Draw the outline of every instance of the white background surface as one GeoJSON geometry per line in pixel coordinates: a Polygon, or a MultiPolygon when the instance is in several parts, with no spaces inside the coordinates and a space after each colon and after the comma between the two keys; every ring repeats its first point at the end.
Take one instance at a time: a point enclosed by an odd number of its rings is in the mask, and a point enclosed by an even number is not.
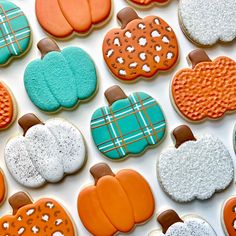
{"type": "MultiPolygon", "coordinates": [[[[166,6],[161,8],[156,7],[146,10],[138,10],[139,15],[143,17],[147,15],[158,15],[167,21],[173,28],[178,38],[180,49],[180,59],[178,65],[170,72],[156,76],[152,81],[145,81],[141,80],[134,84],[127,85],[116,80],[109,72],[103,60],[102,55],[101,47],[104,36],[109,29],[119,26],[116,20],[116,13],[122,8],[129,5],[125,0],[116,0],[114,6],[114,13],[110,22],[101,29],[92,31],[87,37],[82,38],[76,36],[69,40],[64,42],[58,42],[61,48],[72,45],[79,46],[86,50],[93,58],[96,64],[99,77],[99,89],[97,95],[88,103],[80,104],[76,110],[72,111],[61,112],[52,116],[61,117],[65,118],[77,125],[82,132],[86,140],[88,149],[88,160],[84,169],[75,175],[66,177],[60,184],[48,184],[44,187],[36,190],[27,189],[16,183],[7,170],[4,160],[4,147],[9,138],[22,133],[16,121],[9,130],[0,133],[0,166],[4,171],[7,179],[9,196],[20,190],[24,190],[30,193],[32,197],[36,200],[41,197],[46,196],[53,197],[64,205],[72,216],[77,227],[79,235],[90,235],[83,226],[77,214],[77,197],[79,192],[83,189],[84,185],[92,184],[93,180],[89,173],[89,168],[94,164],[104,161],[111,165],[115,172],[123,168],[131,168],[140,172],[149,182],[155,195],[156,205],[156,213],[168,208],[173,208],[180,214],[196,213],[209,221],[219,236],[224,235],[220,221],[220,213],[223,202],[232,195],[236,193],[236,187],[233,183],[228,190],[217,194],[212,199],[203,202],[197,201],[187,204],[178,204],[171,200],[161,189],[156,177],[156,162],[160,152],[173,143],[170,137],[170,131],[180,124],[187,123],[176,112],[171,104],[169,97],[169,86],[174,73],[180,69],[187,66],[186,56],[190,51],[196,47],[186,39],[178,24],[177,9],[178,2],[174,1],[166,6]],[[138,157],[129,158],[124,161],[116,163],[110,161],[106,159],[97,151],[90,134],[90,118],[94,110],[107,104],[103,95],[105,89],[114,84],[120,84],[127,94],[136,91],[143,91],[150,94],[159,102],[163,109],[168,123],[168,132],[165,141],[155,149],[149,150],[142,156],[138,157]]],[[[18,60],[14,60],[8,67],[0,69],[0,79],[4,81],[11,89],[17,99],[19,111],[19,117],[29,112],[33,112],[39,116],[42,120],[50,119],[51,115],[47,115],[36,108],[29,99],[25,91],[23,83],[23,76],[26,65],[32,60],[41,57],[36,46],[37,42],[46,35],[37,22],[34,7],[35,1],[31,0],[11,0],[21,7],[29,19],[33,32],[33,44],[31,49],[25,57],[18,60]]],[[[211,133],[220,137],[231,152],[235,164],[236,163],[232,140],[233,130],[236,119],[236,114],[231,114],[218,121],[207,121],[201,124],[192,124],[191,127],[195,132],[196,136],[205,133],[211,133]]],[[[236,60],[236,49],[235,42],[225,45],[220,44],[207,50],[211,58],[223,55],[228,56],[236,60]]],[[[146,236],[152,230],[158,227],[156,220],[156,214],[147,224],[135,228],[135,230],[129,235],[146,236]]],[[[7,200],[0,209],[0,216],[11,212],[7,200]]]]}

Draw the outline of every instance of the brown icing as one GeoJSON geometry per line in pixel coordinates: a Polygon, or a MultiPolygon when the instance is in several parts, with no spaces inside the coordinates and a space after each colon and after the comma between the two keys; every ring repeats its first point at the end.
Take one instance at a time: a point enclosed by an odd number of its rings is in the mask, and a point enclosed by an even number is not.
{"type": "Polygon", "coordinates": [[[23,136],[24,134],[24,137],[26,133],[32,126],[40,124],[43,124],[34,114],[30,113],[27,114],[21,117],[18,121],[18,123],[22,128],[24,132],[23,136]]]}
{"type": "Polygon", "coordinates": [[[115,102],[122,99],[126,99],[127,97],[123,90],[117,85],[115,85],[109,88],[105,91],[105,96],[109,104],[110,105],[111,105],[115,102]]]}
{"type": "Polygon", "coordinates": [[[191,62],[193,70],[196,66],[196,65],[202,62],[210,62],[212,61],[208,56],[206,52],[202,49],[196,49],[189,53],[188,57],[191,62]]]}
{"type": "Polygon", "coordinates": [[[161,224],[162,228],[162,232],[165,234],[169,228],[171,226],[176,223],[181,222],[179,223],[183,223],[183,221],[182,220],[174,210],[167,210],[165,211],[158,216],[157,221],[161,224]]]}
{"type": "Polygon", "coordinates": [[[37,45],[38,48],[41,53],[41,58],[43,58],[50,52],[56,51],[60,52],[61,51],[59,47],[54,40],[53,40],[49,38],[45,38],[41,40],[40,40],[37,45]]]}
{"type": "Polygon", "coordinates": [[[177,148],[183,144],[184,143],[188,141],[196,141],[196,139],[193,134],[190,128],[191,127],[189,127],[185,125],[181,125],[174,129],[173,134],[173,135],[175,138],[176,142],[175,147],[177,148]]]}

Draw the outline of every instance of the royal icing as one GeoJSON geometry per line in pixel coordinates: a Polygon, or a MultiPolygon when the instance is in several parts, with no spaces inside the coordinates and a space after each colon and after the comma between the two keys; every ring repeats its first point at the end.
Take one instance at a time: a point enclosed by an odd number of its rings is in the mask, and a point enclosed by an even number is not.
{"type": "Polygon", "coordinates": [[[228,150],[221,141],[221,140],[214,136],[208,135],[203,136],[196,140],[188,126],[178,126],[173,132],[176,142],[176,148],[170,148],[161,153],[157,166],[157,170],[160,183],[166,193],[174,200],[180,202],[188,202],[195,199],[204,200],[209,199],[216,192],[222,191],[228,187],[234,178],[234,168],[233,161],[228,150]]]}
{"type": "Polygon", "coordinates": [[[235,39],[236,35],[236,4],[235,0],[224,0],[226,1],[218,0],[179,0],[179,13],[180,23],[183,30],[190,39],[194,42],[201,45],[207,46],[212,45],[220,41],[225,42],[229,42],[235,39]]]}
{"type": "Polygon", "coordinates": [[[145,93],[141,92],[134,93],[127,97],[119,86],[113,86],[106,91],[105,94],[110,106],[100,108],[94,112],[91,121],[91,126],[92,136],[95,143],[100,152],[110,159],[116,160],[123,159],[130,154],[137,155],[135,154],[140,154],[147,148],[160,143],[164,137],[166,128],[166,122],[162,110],[154,98],[145,93]]]}
{"type": "Polygon", "coordinates": [[[153,195],[149,186],[145,179],[140,174],[135,171],[127,169],[119,171],[117,174],[114,174],[108,165],[103,162],[92,167],[90,171],[95,180],[95,184],[84,189],[80,193],[78,199],[78,212],[81,220],[87,230],[93,235],[114,235],[119,232],[127,233],[131,231],[136,224],[144,223],[146,221],[152,216],[154,209],[154,200],[153,195]]]}
{"type": "Polygon", "coordinates": [[[189,54],[189,58],[193,65],[193,69],[181,69],[174,77],[172,83],[172,95],[174,104],[182,115],[189,120],[194,122],[201,121],[205,119],[218,119],[228,112],[232,112],[236,110],[236,62],[228,57],[218,57],[212,62],[203,49],[198,49],[193,51],[189,54]]]}
{"type": "Polygon", "coordinates": [[[22,10],[13,3],[5,0],[0,0],[0,30],[1,28],[0,37],[0,66],[5,64],[13,57],[19,56],[26,52],[30,44],[31,34],[31,30],[27,19],[22,10]]]}
{"type": "Polygon", "coordinates": [[[0,131],[9,127],[11,124],[13,122],[15,113],[16,113],[12,96],[7,87],[1,82],[0,83],[0,131]]]}
{"type": "Polygon", "coordinates": [[[142,6],[146,6],[152,4],[156,4],[154,3],[159,4],[163,4],[168,2],[170,0],[128,0],[134,3],[142,6]]]}
{"type": "Polygon", "coordinates": [[[111,11],[112,6],[111,0],[69,0],[36,0],[36,13],[38,21],[44,30],[50,34],[56,37],[63,38],[70,36],[74,32],[81,34],[85,34],[88,33],[92,26],[95,26],[104,22],[109,18],[111,11]]]}
{"type": "Polygon", "coordinates": [[[24,136],[19,136],[10,140],[5,147],[5,158],[6,164],[10,172],[17,182],[27,187],[36,188],[43,185],[47,182],[51,182],[53,183],[58,182],[67,174],[73,174],[83,167],[86,157],[86,150],[83,138],[79,130],[72,124],[62,119],[50,119],[43,124],[32,114],[27,114],[20,119],[19,122],[25,132],[24,136]]]}
{"type": "Polygon", "coordinates": [[[89,55],[81,49],[77,47],[70,47],[66,48],[61,51],[53,40],[46,38],[38,42],[38,47],[42,54],[42,59],[31,62],[26,68],[24,76],[24,84],[29,97],[36,106],[42,110],[48,112],[54,112],[62,108],[67,109],[72,109],[77,105],[79,101],[87,100],[93,96],[97,87],[97,78],[95,66],[89,55]]]}
{"type": "Polygon", "coordinates": [[[131,81],[139,78],[140,77],[149,78],[154,76],[159,71],[164,71],[173,67],[178,58],[178,47],[177,40],[172,28],[163,20],[156,16],[149,16],[143,19],[141,19],[133,9],[127,7],[120,11],[117,16],[122,25],[122,29],[114,29],[108,32],[104,39],[103,46],[103,56],[110,70],[117,78],[127,81],[131,81]]]}
{"type": "Polygon", "coordinates": [[[158,215],[158,220],[162,227],[162,230],[155,230],[150,233],[149,236],[215,236],[217,235],[213,229],[209,224],[208,222],[196,215],[187,215],[183,217],[179,218],[179,217],[176,212],[172,210],[168,210],[158,215]]]}
{"type": "Polygon", "coordinates": [[[233,137],[233,142],[235,153],[236,151],[236,125],[234,130],[233,137]]]}
{"type": "Polygon", "coordinates": [[[36,202],[32,203],[28,196],[22,192],[18,192],[9,199],[9,201],[13,208],[13,215],[7,215],[0,218],[0,227],[1,235],[6,236],[10,235],[29,236],[41,235],[60,236],[64,236],[68,235],[73,236],[75,235],[75,231],[71,220],[69,216],[63,208],[59,203],[52,199],[47,198],[43,198],[36,202]]]}
{"type": "Polygon", "coordinates": [[[5,198],[6,192],[5,180],[3,172],[2,172],[0,168],[0,205],[2,204],[5,198]]]}

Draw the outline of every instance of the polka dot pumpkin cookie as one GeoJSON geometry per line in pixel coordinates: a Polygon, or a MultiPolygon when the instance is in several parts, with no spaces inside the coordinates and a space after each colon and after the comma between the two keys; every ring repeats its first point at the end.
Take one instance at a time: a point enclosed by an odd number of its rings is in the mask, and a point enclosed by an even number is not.
{"type": "Polygon", "coordinates": [[[120,11],[117,16],[118,19],[121,23],[121,29],[113,29],[107,33],[104,39],[103,46],[103,53],[104,59],[113,75],[119,79],[128,82],[133,81],[141,77],[144,78],[151,78],[159,71],[165,71],[171,69],[175,64],[178,58],[178,48],[177,39],[173,30],[164,20],[156,16],[148,16],[143,19],[139,17],[135,11],[131,8],[127,7],[120,11]]]}
{"type": "Polygon", "coordinates": [[[27,194],[23,192],[18,192],[9,198],[9,202],[13,209],[13,214],[4,216],[0,220],[0,228],[1,236],[7,236],[12,235],[25,236],[23,235],[32,236],[36,235],[41,236],[51,235],[50,236],[75,236],[75,230],[72,221],[69,216],[60,204],[56,201],[52,199],[47,198],[43,198],[34,203],[31,200],[27,194]]]}
{"type": "Polygon", "coordinates": [[[5,178],[3,173],[1,169],[0,170],[0,207],[3,202],[4,202],[6,194],[6,187],[5,178]]]}

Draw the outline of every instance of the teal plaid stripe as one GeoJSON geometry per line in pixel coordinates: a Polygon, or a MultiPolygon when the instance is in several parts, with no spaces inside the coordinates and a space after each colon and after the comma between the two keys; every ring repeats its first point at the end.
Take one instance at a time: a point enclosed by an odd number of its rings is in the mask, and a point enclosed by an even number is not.
{"type": "Polygon", "coordinates": [[[99,150],[106,156],[113,159],[119,159],[124,157],[129,154],[138,154],[145,150],[146,147],[158,144],[164,136],[166,127],[165,119],[160,107],[152,97],[144,93],[134,93],[126,99],[118,101],[111,106],[113,107],[104,107],[97,110],[92,117],[91,126],[92,134],[95,142],[99,150]]]}
{"type": "Polygon", "coordinates": [[[30,37],[31,31],[27,20],[20,8],[16,7],[15,5],[7,1],[0,1],[0,53],[2,54],[4,53],[10,55],[8,54],[15,56],[19,55],[27,49],[30,39],[30,37]]]}

